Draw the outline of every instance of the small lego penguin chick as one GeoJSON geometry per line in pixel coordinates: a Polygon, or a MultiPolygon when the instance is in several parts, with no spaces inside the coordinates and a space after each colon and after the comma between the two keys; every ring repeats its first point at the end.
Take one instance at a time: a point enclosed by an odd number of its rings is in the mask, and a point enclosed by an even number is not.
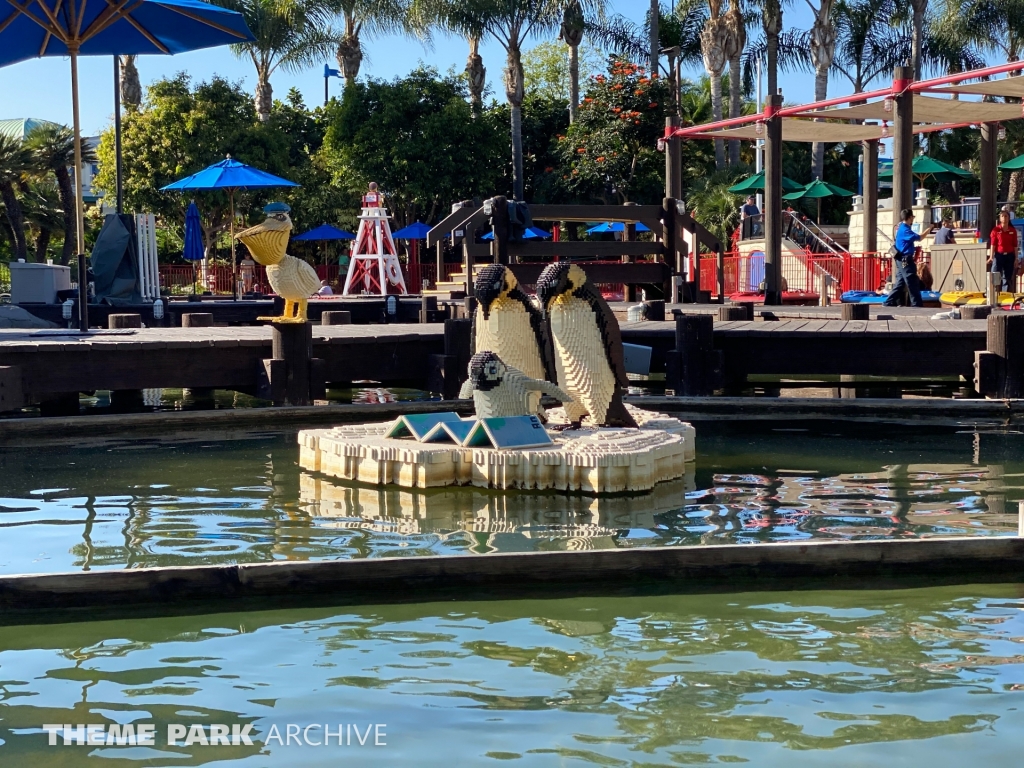
{"type": "Polygon", "coordinates": [[[540,399],[543,393],[568,404],[572,402],[572,398],[556,386],[546,381],[532,379],[516,368],[507,365],[492,351],[480,351],[472,357],[469,366],[469,377],[463,386],[460,398],[473,397],[477,418],[525,416],[541,412],[540,399]]]}

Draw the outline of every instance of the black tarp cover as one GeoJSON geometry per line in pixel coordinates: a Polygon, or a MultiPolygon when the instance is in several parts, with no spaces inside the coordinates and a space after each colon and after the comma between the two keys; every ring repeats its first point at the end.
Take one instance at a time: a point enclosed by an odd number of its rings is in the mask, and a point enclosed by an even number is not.
{"type": "Polygon", "coordinates": [[[140,303],[142,299],[139,285],[138,264],[135,239],[133,235],[134,221],[132,216],[111,214],[106,217],[91,255],[90,264],[94,277],[95,301],[114,305],[140,303]]]}

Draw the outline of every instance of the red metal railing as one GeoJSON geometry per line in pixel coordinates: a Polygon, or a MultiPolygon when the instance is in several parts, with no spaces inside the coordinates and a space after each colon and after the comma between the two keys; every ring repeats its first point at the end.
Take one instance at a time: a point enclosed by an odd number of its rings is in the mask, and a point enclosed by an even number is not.
{"type": "MultiPolygon", "coordinates": [[[[229,266],[217,265],[208,266],[205,270],[199,264],[198,266],[159,264],[160,286],[172,294],[191,294],[196,286],[200,292],[208,291],[217,294],[232,295],[232,271],[229,266]]],[[[253,290],[268,294],[272,292],[267,279],[265,267],[256,264],[252,269],[251,278],[247,280],[241,267],[238,272],[238,279],[244,282],[246,291],[253,290]]],[[[314,267],[319,278],[327,281],[336,292],[340,292],[345,273],[336,265],[319,265],[314,267]]]]}

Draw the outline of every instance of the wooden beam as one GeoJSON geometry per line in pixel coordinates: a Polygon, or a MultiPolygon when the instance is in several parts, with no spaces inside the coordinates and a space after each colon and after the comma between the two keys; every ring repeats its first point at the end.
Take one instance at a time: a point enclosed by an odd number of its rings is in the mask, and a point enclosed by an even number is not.
{"type": "Polygon", "coordinates": [[[660,242],[571,242],[567,241],[551,242],[524,241],[517,243],[508,243],[508,254],[521,260],[525,258],[547,258],[558,256],[563,258],[580,257],[608,257],[658,255],[664,254],[664,248],[660,242]]]}
{"type": "Polygon", "coordinates": [[[899,222],[899,211],[913,206],[913,176],[912,172],[913,152],[913,94],[907,89],[913,78],[913,70],[909,67],[896,67],[894,72],[893,97],[894,130],[893,135],[893,201],[892,205],[894,226],[899,222]]]}
{"type": "MultiPolygon", "coordinates": [[[[671,267],[663,262],[641,262],[629,264],[578,262],[592,284],[618,284],[635,285],[648,284],[663,285],[666,279],[671,277],[671,267]]],[[[525,285],[535,285],[541,271],[548,265],[543,263],[518,263],[509,266],[519,282],[525,285]]]]}
{"type": "Polygon", "coordinates": [[[491,212],[490,219],[492,227],[493,239],[490,246],[490,251],[493,263],[504,264],[509,264],[509,225],[508,202],[504,196],[497,196],[490,200],[491,212]]]}
{"type": "Polygon", "coordinates": [[[877,217],[878,185],[878,141],[869,140],[862,142],[862,186],[864,210],[862,220],[864,229],[863,248],[865,252],[877,252],[877,217]]]}
{"type": "Polygon", "coordinates": [[[664,140],[665,148],[665,198],[681,199],[682,195],[681,139],[673,133],[679,126],[680,122],[677,116],[666,117],[666,131],[670,137],[664,140]]]}
{"type": "Polygon", "coordinates": [[[985,123],[981,125],[980,168],[979,232],[982,241],[988,242],[989,236],[996,220],[997,166],[997,145],[998,125],[994,123],[985,123]]]}
{"type": "Polygon", "coordinates": [[[781,119],[776,112],[782,107],[782,95],[770,94],[767,99],[765,110],[766,115],[764,228],[765,232],[765,305],[769,306],[781,304],[781,269],[782,251],[781,247],[782,231],[782,130],[781,119]]]}
{"type": "Polygon", "coordinates": [[[468,217],[469,212],[476,208],[473,201],[464,201],[453,204],[451,213],[434,226],[427,234],[427,246],[432,247],[437,243],[443,240],[446,235],[454,229],[456,224],[465,221],[468,217]]]}
{"type": "Polygon", "coordinates": [[[650,221],[658,222],[662,208],[658,205],[618,206],[600,205],[542,205],[530,205],[531,217],[536,221],[623,222],[640,221],[646,224],[650,221]]]}

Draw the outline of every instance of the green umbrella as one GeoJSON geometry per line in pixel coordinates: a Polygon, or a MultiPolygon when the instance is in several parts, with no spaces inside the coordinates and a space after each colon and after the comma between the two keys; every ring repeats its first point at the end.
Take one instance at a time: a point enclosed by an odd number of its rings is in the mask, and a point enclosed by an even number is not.
{"type": "MultiPolygon", "coordinates": [[[[728,191],[734,193],[747,193],[765,190],[765,172],[762,171],[747,178],[728,188],[728,191]]],[[[803,186],[783,175],[782,180],[782,188],[784,192],[795,192],[803,189],[803,186]]]]}
{"type": "MultiPolygon", "coordinates": [[[[919,183],[923,186],[925,177],[930,177],[939,182],[955,181],[972,177],[972,174],[957,167],[925,155],[919,155],[912,161],[912,175],[916,177],[919,183]]],[[[894,170],[890,169],[879,174],[878,179],[892,179],[894,170]]]]}
{"type": "Polygon", "coordinates": [[[1024,169],[1024,155],[1020,155],[999,165],[998,168],[1004,170],[1012,170],[1012,171],[1024,169]]]}
{"type": "Polygon", "coordinates": [[[798,191],[787,194],[783,196],[783,200],[793,201],[803,199],[817,199],[818,203],[818,223],[821,224],[822,210],[821,202],[823,198],[834,196],[845,197],[852,197],[855,193],[834,185],[829,184],[817,178],[798,191]]]}

